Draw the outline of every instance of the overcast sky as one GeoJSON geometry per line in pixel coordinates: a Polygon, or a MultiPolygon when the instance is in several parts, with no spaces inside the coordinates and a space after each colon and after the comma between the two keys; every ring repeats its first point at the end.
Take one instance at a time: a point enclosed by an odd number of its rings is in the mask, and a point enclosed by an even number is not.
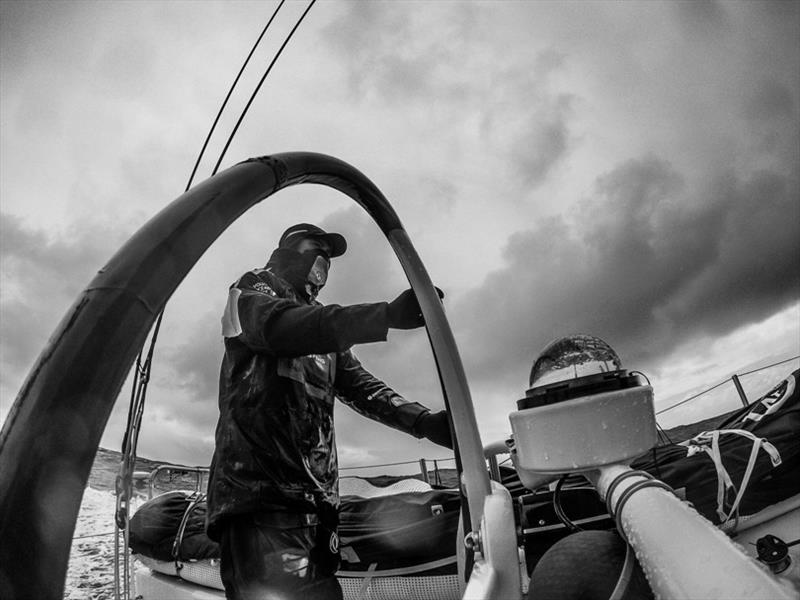
{"type": "MultiPolygon", "coordinates": [[[[593,333],[613,345],[628,368],[644,371],[653,383],[660,409],[745,369],[800,355],[800,2],[344,2],[328,0],[315,4],[268,78],[222,163],[224,168],[252,156],[299,150],[327,153],[351,163],[378,184],[397,211],[436,284],[446,292],[445,307],[460,348],[485,443],[505,438],[509,431],[507,415],[527,388],[531,362],[550,339],[573,333],[593,333]]],[[[4,418],[29,369],[70,304],[121,243],[184,189],[207,131],[240,66],[277,2],[3,2],[0,14],[0,244],[0,420],[4,418]]],[[[217,411],[216,388],[222,349],[220,318],[228,285],[244,271],[264,264],[282,230],[295,222],[310,221],[345,234],[350,251],[334,263],[322,302],[345,303],[391,300],[408,285],[389,247],[363,210],[338,192],[315,186],[298,186],[268,199],[234,224],[199,262],[168,304],[158,343],[138,452],[145,457],[202,465],[210,462],[217,411]]],[[[439,410],[443,404],[426,334],[392,331],[387,342],[355,348],[365,366],[409,398],[439,410]]],[[[342,466],[449,456],[443,449],[383,428],[343,407],[337,409],[337,436],[342,466]]],[[[306,6],[304,1],[285,5],[234,94],[197,178],[208,177],[228,134],[273,55],[306,6]]],[[[125,386],[101,445],[119,449],[130,394],[125,386]]],[[[731,410],[738,402],[731,387],[716,409],[731,410]]],[[[696,414],[664,414],[665,427],[696,414]]]]}

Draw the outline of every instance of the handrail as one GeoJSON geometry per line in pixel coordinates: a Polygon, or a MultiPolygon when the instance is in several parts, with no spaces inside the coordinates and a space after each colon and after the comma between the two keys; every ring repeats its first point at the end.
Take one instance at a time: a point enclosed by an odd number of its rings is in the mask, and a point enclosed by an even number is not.
{"type": "Polygon", "coordinates": [[[395,211],[375,185],[350,164],[322,154],[295,152],[253,159],[230,167],[184,193],[149,221],[102,268],[69,309],[36,362],[10,410],[0,433],[0,577],[3,596],[62,599],[70,547],[83,493],[101,436],[122,386],[156,318],[178,285],[216,238],[245,211],[280,189],[302,183],[327,185],[350,196],[369,213],[390,241],[419,299],[454,428],[456,448],[460,450],[472,530],[478,529],[489,485],[472,403],[462,366],[440,300],[395,211]]]}
{"type": "Polygon", "coordinates": [[[733,378],[738,378],[796,360],[800,358],[800,354],[762,367],[741,373],[735,373],[728,379],[726,379],[708,388],[665,408],[662,409],[656,412],[657,416],[683,405],[698,398],[703,395],[712,391],[731,381],[737,381],[733,378]]]}
{"type": "MultiPolygon", "coordinates": [[[[412,465],[410,464],[418,465],[420,459],[415,459],[417,460],[402,461],[388,463],[341,467],[337,470],[341,471],[363,469],[369,469],[386,467],[391,466],[412,465]]],[[[437,459],[424,458],[421,460],[442,462],[449,461],[454,461],[455,457],[447,457],[445,458],[435,458],[437,459]]]]}
{"type": "Polygon", "coordinates": [[[191,466],[185,466],[169,464],[162,464],[155,467],[150,473],[148,479],[148,499],[152,499],[155,484],[160,473],[164,471],[172,471],[192,474],[196,475],[194,487],[195,492],[203,492],[203,475],[211,473],[209,467],[191,466]]]}

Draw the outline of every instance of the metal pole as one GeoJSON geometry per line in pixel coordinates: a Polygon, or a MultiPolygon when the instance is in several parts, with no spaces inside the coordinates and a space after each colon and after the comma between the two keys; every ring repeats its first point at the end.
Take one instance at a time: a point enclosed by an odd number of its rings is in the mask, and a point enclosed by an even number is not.
{"type": "Polygon", "coordinates": [[[430,484],[428,471],[427,470],[426,460],[424,458],[420,458],[419,461],[420,471],[422,476],[422,480],[426,483],[430,484]]]}
{"type": "Polygon", "coordinates": [[[734,374],[731,378],[734,384],[742,402],[745,407],[749,405],[749,402],[747,397],[740,382],[738,375],[734,374]]]}
{"type": "Polygon", "coordinates": [[[652,484],[653,480],[641,473],[621,464],[606,466],[586,474],[616,516],[617,525],[634,549],[638,560],[656,597],[667,598],[687,598],[713,600],[720,598],[771,598],[788,600],[800,597],[788,581],[775,578],[722,532],[673,494],[652,484]],[[610,487],[612,498],[607,498],[610,487]]]}

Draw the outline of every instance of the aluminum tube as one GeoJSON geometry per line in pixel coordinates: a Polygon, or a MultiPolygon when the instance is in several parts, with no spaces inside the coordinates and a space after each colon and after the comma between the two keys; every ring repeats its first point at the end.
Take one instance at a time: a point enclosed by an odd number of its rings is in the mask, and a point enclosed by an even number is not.
{"type": "MultiPolygon", "coordinates": [[[[716,600],[720,598],[756,600],[786,600],[800,598],[800,594],[787,582],[774,577],[766,569],[745,554],[742,548],[733,542],[720,530],[673,494],[662,488],[646,487],[631,493],[616,520],[633,548],[651,587],[658,598],[680,599],[684,598],[716,600]]],[[[609,486],[619,476],[632,470],[628,466],[612,465],[586,474],[605,499],[609,486]]],[[[613,490],[610,505],[613,512],[617,515],[619,501],[629,488],[648,479],[641,474],[624,478],[613,490]]]]}
{"type": "Polygon", "coordinates": [[[462,480],[468,502],[472,532],[478,529],[484,509],[484,501],[490,493],[490,484],[479,431],[470,392],[458,350],[441,302],[435,291],[433,284],[405,230],[395,229],[386,234],[395,251],[418,298],[435,358],[456,438],[457,447],[463,467],[462,480]]]}
{"type": "Polygon", "coordinates": [[[472,573],[463,596],[463,600],[495,600],[499,597],[496,594],[497,590],[498,576],[496,571],[484,561],[480,560],[475,563],[472,573]]]}

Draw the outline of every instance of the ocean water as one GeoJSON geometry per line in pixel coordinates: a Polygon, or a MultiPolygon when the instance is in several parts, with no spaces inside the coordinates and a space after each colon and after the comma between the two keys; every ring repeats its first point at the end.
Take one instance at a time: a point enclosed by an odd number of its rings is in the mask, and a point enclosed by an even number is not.
{"type": "Polygon", "coordinates": [[[114,595],[114,516],[116,501],[113,491],[95,489],[88,486],[84,493],[73,539],[65,585],[64,600],[112,600],[114,595]]]}

